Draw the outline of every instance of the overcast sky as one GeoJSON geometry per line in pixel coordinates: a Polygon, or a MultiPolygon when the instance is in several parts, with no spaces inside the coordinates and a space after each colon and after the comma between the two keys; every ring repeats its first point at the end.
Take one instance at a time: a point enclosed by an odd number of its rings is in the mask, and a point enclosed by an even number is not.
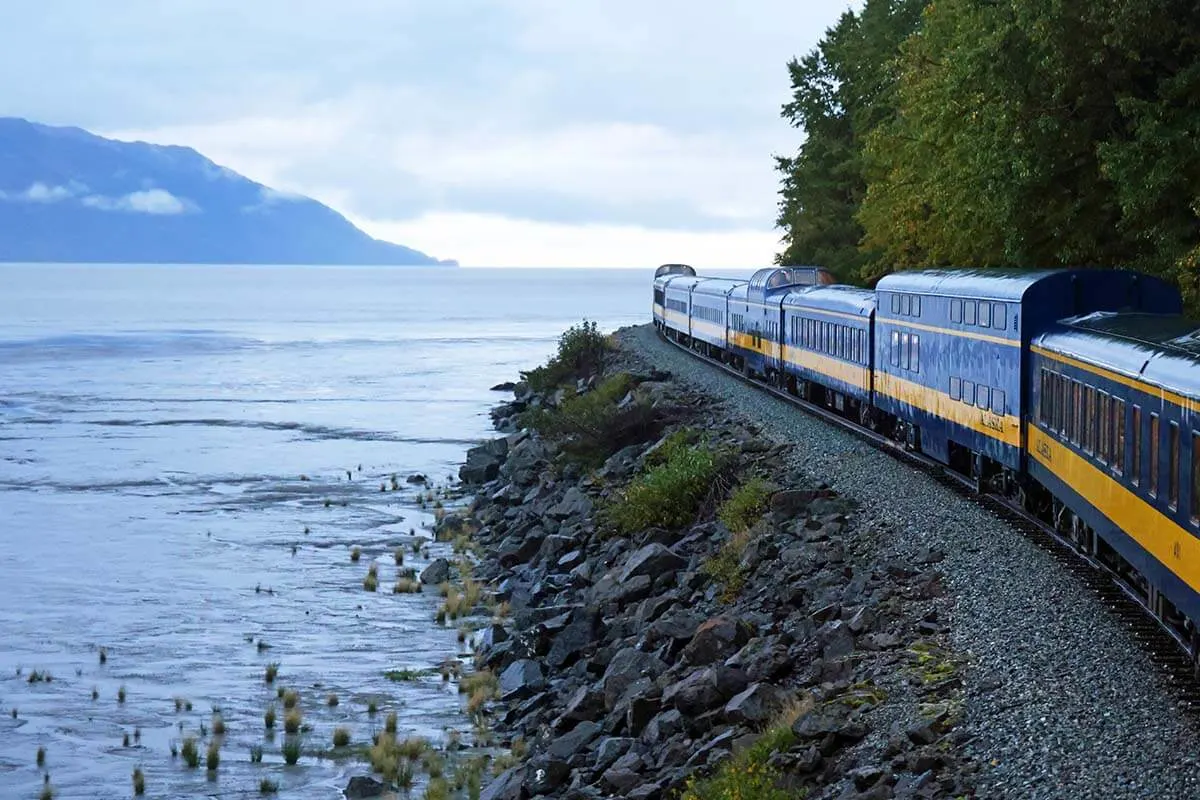
{"type": "Polygon", "coordinates": [[[469,265],[538,266],[642,266],[680,260],[703,267],[767,265],[777,250],[777,180],[772,155],[792,152],[802,137],[778,116],[790,93],[785,62],[808,51],[851,4],[846,0],[749,0],[742,2],[656,0],[9,0],[0,29],[0,115],[83,127],[103,135],[191,146],[219,163],[280,190],[300,192],[330,204],[372,234],[469,265]]]}

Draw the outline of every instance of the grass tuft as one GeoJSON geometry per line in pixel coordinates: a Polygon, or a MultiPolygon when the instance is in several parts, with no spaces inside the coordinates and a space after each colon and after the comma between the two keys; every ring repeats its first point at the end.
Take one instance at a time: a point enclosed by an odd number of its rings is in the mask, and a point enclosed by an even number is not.
{"type": "Polygon", "coordinates": [[[299,760],[302,754],[302,742],[300,737],[294,735],[288,737],[284,742],[281,748],[281,752],[287,765],[295,765],[299,760]]]}
{"type": "Polygon", "coordinates": [[[760,519],[767,509],[773,487],[761,478],[753,478],[736,488],[718,510],[718,517],[731,532],[738,532],[748,530],[760,519]]]}
{"type": "Polygon", "coordinates": [[[268,706],[264,713],[264,725],[266,729],[270,730],[274,728],[276,721],[276,710],[274,704],[268,706]]]}
{"type": "Polygon", "coordinates": [[[219,713],[215,713],[212,718],[212,731],[215,736],[224,736],[226,732],[226,725],[221,714],[219,713]]]}
{"type": "Polygon", "coordinates": [[[285,710],[290,710],[296,707],[299,702],[299,695],[297,691],[293,689],[288,689],[283,691],[281,696],[285,710]]]}
{"type": "Polygon", "coordinates": [[[264,679],[267,684],[271,684],[276,680],[280,665],[278,662],[272,662],[267,664],[265,668],[264,679]]]}
{"type": "Polygon", "coordinates": [[[200,760],[200,755],[196,737],[188,737],[183,740],[181,748],[181,754],[188,767],[194,769],[198,767],[200,760]]]}
{"type": "Polygon", "coordinates": [[[357,563],[360,559],[361,555],[361,548],[358,546],[353,546],[350,551],[350,558],[351,562],[357,563]]]}
{"type": "Polygon", "coordinates": [[[125,703],[127,695],[126,688],[123,684],[119,689],[117,697],[119,703],[121,704],[125,703]]]}
{"type": "Polygon", "coordinates": [[[145,783],[144,774],[141,768],[139,767],[133,769],[132,776],[132,781],[134,794],[137,796],[142,796],[145,792],[145,783]]]}
{"type": "Polygon", "coordinates": [[[351,731],[346,727],[336,727],[333,732],[332,740],[335,747],[345,747],[350,744],[351,736],[351,731]]]}
{"type": "Polygon", "coordinates": [[[298,708],[293,708],[285,714],[284,727],[285,733],[292,735],[299,733],[302,722],[302,714],[298,708]]]}
{"type": "Polygon", "coordinates": [[[260,780],[259,789],[259,793],[263,795],[274,794],[278,792],[278,784],[270,779],[265,777],[260,780]]]}
{"type": "Polygon", "coordinates": [[[250,763],[261,763],[263,756],[263,749],[261,745],[256,744],[251,746],[250,751],[250,763]]]}
{"type": "Polygon", "coordinates": [[[374,571],[370,571],[365,577],[363,581],[363,589],[369,592],[373,592],[377,591],[378,581],[377,575],[374,571]]]}
{"type": "Polygon", "coordinates": [[[337,707],[339,704],[339,699],[336,693],[330,693],[327,697],[326,702],[327,706],[331,707],[337,707]]]}
{"type": "Polygon", "coordinates": [[[36,753],[36,763],[38,767],[42,767],[45,763],[46,755],[46,751],[44,746],[39,746],[36,753]]]}
{"type": "Polygon", "coordinates": [[[214,772],[218,769],[220,761],[220,743],[218,739],[213,738],[209,743],[206,754],[206,767],[209,772],[214,772]]]}
{"type": "Polygon", "coordinates": [[[396,581],[393,590],[393,594],[421,593],[422,586],[419,580],[407,577],[402,577],[396,581]]]}

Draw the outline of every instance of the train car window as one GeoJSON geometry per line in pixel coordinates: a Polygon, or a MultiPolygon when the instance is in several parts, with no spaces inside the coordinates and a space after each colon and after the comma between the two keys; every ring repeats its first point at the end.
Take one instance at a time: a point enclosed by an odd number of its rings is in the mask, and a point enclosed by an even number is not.
{"type": "Polygon", "coordinates": [[[989,302],[981,301],[979,305],[978,324],[981,327],[990,327],[992,314],[992,304],[989,302]]]}
{"type": "Polygon", "coordinates": [[[920,372],[920,338],[918,334],[912,334],[910,339],[912,355],[911,356],[911,369],[915,372],[920,372]]]}
{"type": "Polygon", "coordinates": [[[992,391],[992,408],[993,412],[999,415],[1006,415],[1005,391],[998,388],[992,391]]]}
{"type": "Polygon", "coordinates": [[[909,369],[911,364],[911,353],[909,343],[909,333],[902,333],[900,339],[901,357],[901,366],[905,369],[909,369]]]}
{"type": "Polygon", "coordinates": [[[896,331],[891,331],[891,343],[890,362],[893,367],[898,367],[900,362],[900,334],[896,331]]]}
{"type": "Polygon", "coordinates": [[[1125,459],[1126,429],[1125,402],[1114,397],[1112,401],[1112,414],[1114,425],[1114,450],[1112,462],[1115,471],[1119,474],[1124,473],[1125,459]]]}
{"type": "Polygon", "coordinates": [[[1141,447],[1141,410],[1139,406],[1133,404],[1132,409],[1130,429],[1131,435],[1131,444],[1130,477],[1131,481],[1134,486],[1140,485],[1141,479],[1141,447]]]}
{"type": "Polygon", "coordinates": [[[1190,517],[1193,525],[1200,525],[1200,434],[1193,431],[1191,437],[1191,482],[1190,517]]]}
{"type": "Polygon", "coordinates": [[[1041,374],[1038,410],[1038,418],[1043,427],[1049,427],[1051,401],[1050,378],[1050,373],[1044,366],[1041,370],[1041,374]]]}
{"type": "Polygon", "coordinates": [[[1110,436],[1109,395],[1103,392],[1098,392],[1098,438],[1097,455],[1100,462],[1107,463],[1110,459],[1110,436]]]}
{"type": "Polygon", "coordinates": [[[990,387],[983,385],[978,385],[976,388],[976,406],[981,409],[986,410],[990,407],[990,387]]]}
{"type": "Polygon", "coordinates": [[[1069,379],[1061,375],[1056,374],[1055,389],[1056,429],[1064,436],[1066,435],[1069,400],[1068,396],[1069,388],[1069,379]]]}
{"type": "Polygon", "coordinates": [[[961,300],[955,299],[951,300],[950,313],[951,321],[957,323],[961,323],[963,316],[963,304],[961,300]]]}
{"type": "Polygon", "coordinates": [[[1049,414],[1048,427],[1052,430],[1061,432],[1062,428],[1064,398],[1062,388],[1062,376],[1054,372],[1049,373],[1049,414]]]}
{"type": "Polygon", "coordinates": [[[1092,455],[1095,451],[1097,424],[1096,412],[1097,400],[1097,393],[1094,387],[1086,386],[1085,410],[1084,445],[1084,451],[1092,455]]]}
{"type": "Polygon", "coordinates": [[[921,317],[921,298],[919,295],[913,297],[913,315],[917,317],[921,317]]]}
{"type": "Polygon", "coordinates": [[[1075,409],[1074,404],[1070,401],[1075,381],[1069,378],[1062,378],[1062,403],[1063,407],[1062,412],[1063,417],[1062,428],[1062,439],[1070,439],[1070,432],[1074,431],[1075,427],[1075,409]]]}
{"type": "Polygon", "coordinates": [[[869,364],[871,360],[869,350],[869,338],[866,330],[862,330],[860,333],[860,348],[863,354],[863,364],[869,364]]]}
{"type": "Polygon", "coordinates": [[[1169,460],[1169,493],[1168,500],[1170,509],[1178,508],[1179,491],[1179,425],[1175,422],[1170,422],[1169,427],[1168,456],[1169,460]]]}
{"type": "Polygon", "coordinates": [[[1083,387],[1081,383],[1077,381],[1072,381],[1072,388],[1073,396],[1072,405],[1073,409],[1072,420],[1072,428],[1070,432],[1070,441],[1077,446],[1081,444],[1081,432],[1084,428],[1083,403],[1083,387]]]}
{"type": "Polygon", "coordinates": [[[911,316],[912,312],[912,296],[906,294],[901,297],[901,307],[900,314],[907,316],[911,316]]]}
{"type": "Polygon", "coordinates": [[[974,382],[965,379],[962,383],[962,400],[969,405],[973,405],[975,394],[975,386],[974,382]]]}
{"type": "Polygon", "coordinates": [[[977,301],[969,300],[964,303],[964,315],[963,322],[968,325],[975,325],[977,318],[977,301]]]}
{"type": "Polygon", "coordinates": [[[996,303],[993,307],[992,327],[1001,330],[1006,329],[1007,323],[1007,306],[1003,303],[996,303]]]}
{"type": "Polygon", "coordinates": [[[1150,422],[1150,477],[1149,493],[1151,497],[1158,497],[1159,472],[1160,427],[1158,414],[1152,412],[1150,422]]]}
{"type": "Polygon", "coordinates": [[[961,389],[961,380],[957,377],[950,377],[949,382],[949,394],[952,400],[960,400],[962,396],[961,389]]]}
{"type": "Polygon", "coordinates": [[[899,314],[900,312],[901,305],[900,295],[893,293],[891,296],[891,309],[894,314],[899,314]]]}

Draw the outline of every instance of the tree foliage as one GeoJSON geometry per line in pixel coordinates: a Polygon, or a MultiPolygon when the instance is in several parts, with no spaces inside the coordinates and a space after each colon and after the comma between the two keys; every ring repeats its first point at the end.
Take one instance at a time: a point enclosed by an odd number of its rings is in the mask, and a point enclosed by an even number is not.
{"type": "Polygon", "coordinates": [[[868,280],[890,271],[918,266],[1130,266],[1176,279],[1195,302],[1200,264],[1200,19],[1183,0],[1113,0],[1105,4],[1068,0],[941,0],[930,4],[867,0],[860,12],[845,14],[811,53],[789,65],[794,97],[782,115],[807,134],[795,157],[782,160],[781,216],[786,246],[779,263],[818,262],[835,268],[843,278],[868,280]]]}

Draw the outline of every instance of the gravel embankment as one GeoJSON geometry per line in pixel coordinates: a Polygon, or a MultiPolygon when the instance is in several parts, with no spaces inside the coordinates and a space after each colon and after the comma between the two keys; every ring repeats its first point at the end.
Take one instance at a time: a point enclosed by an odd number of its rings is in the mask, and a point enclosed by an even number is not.
{"type": "Polygon", "coordinates": [[[1027,798],[1200,798],[1200,740],[1194,718],[1178,707],[1159,670],[1122,624],[1085,585],[1051,556],[1008,525],[924,475],[842,431],[838,431],[674,348],[647,325],[619,331],[624,348],[700,390],[725,399],[768,437],[794,444],[793,466],[863,504],[859,515],[890,532],[898,556],[936,547],[947,554],[939,565],[954,603],[951,636],[959,653],[967,657],[967,717],[962,728],[975,738],[966,748],[979,765],[980,796],[1027,798]]]}

